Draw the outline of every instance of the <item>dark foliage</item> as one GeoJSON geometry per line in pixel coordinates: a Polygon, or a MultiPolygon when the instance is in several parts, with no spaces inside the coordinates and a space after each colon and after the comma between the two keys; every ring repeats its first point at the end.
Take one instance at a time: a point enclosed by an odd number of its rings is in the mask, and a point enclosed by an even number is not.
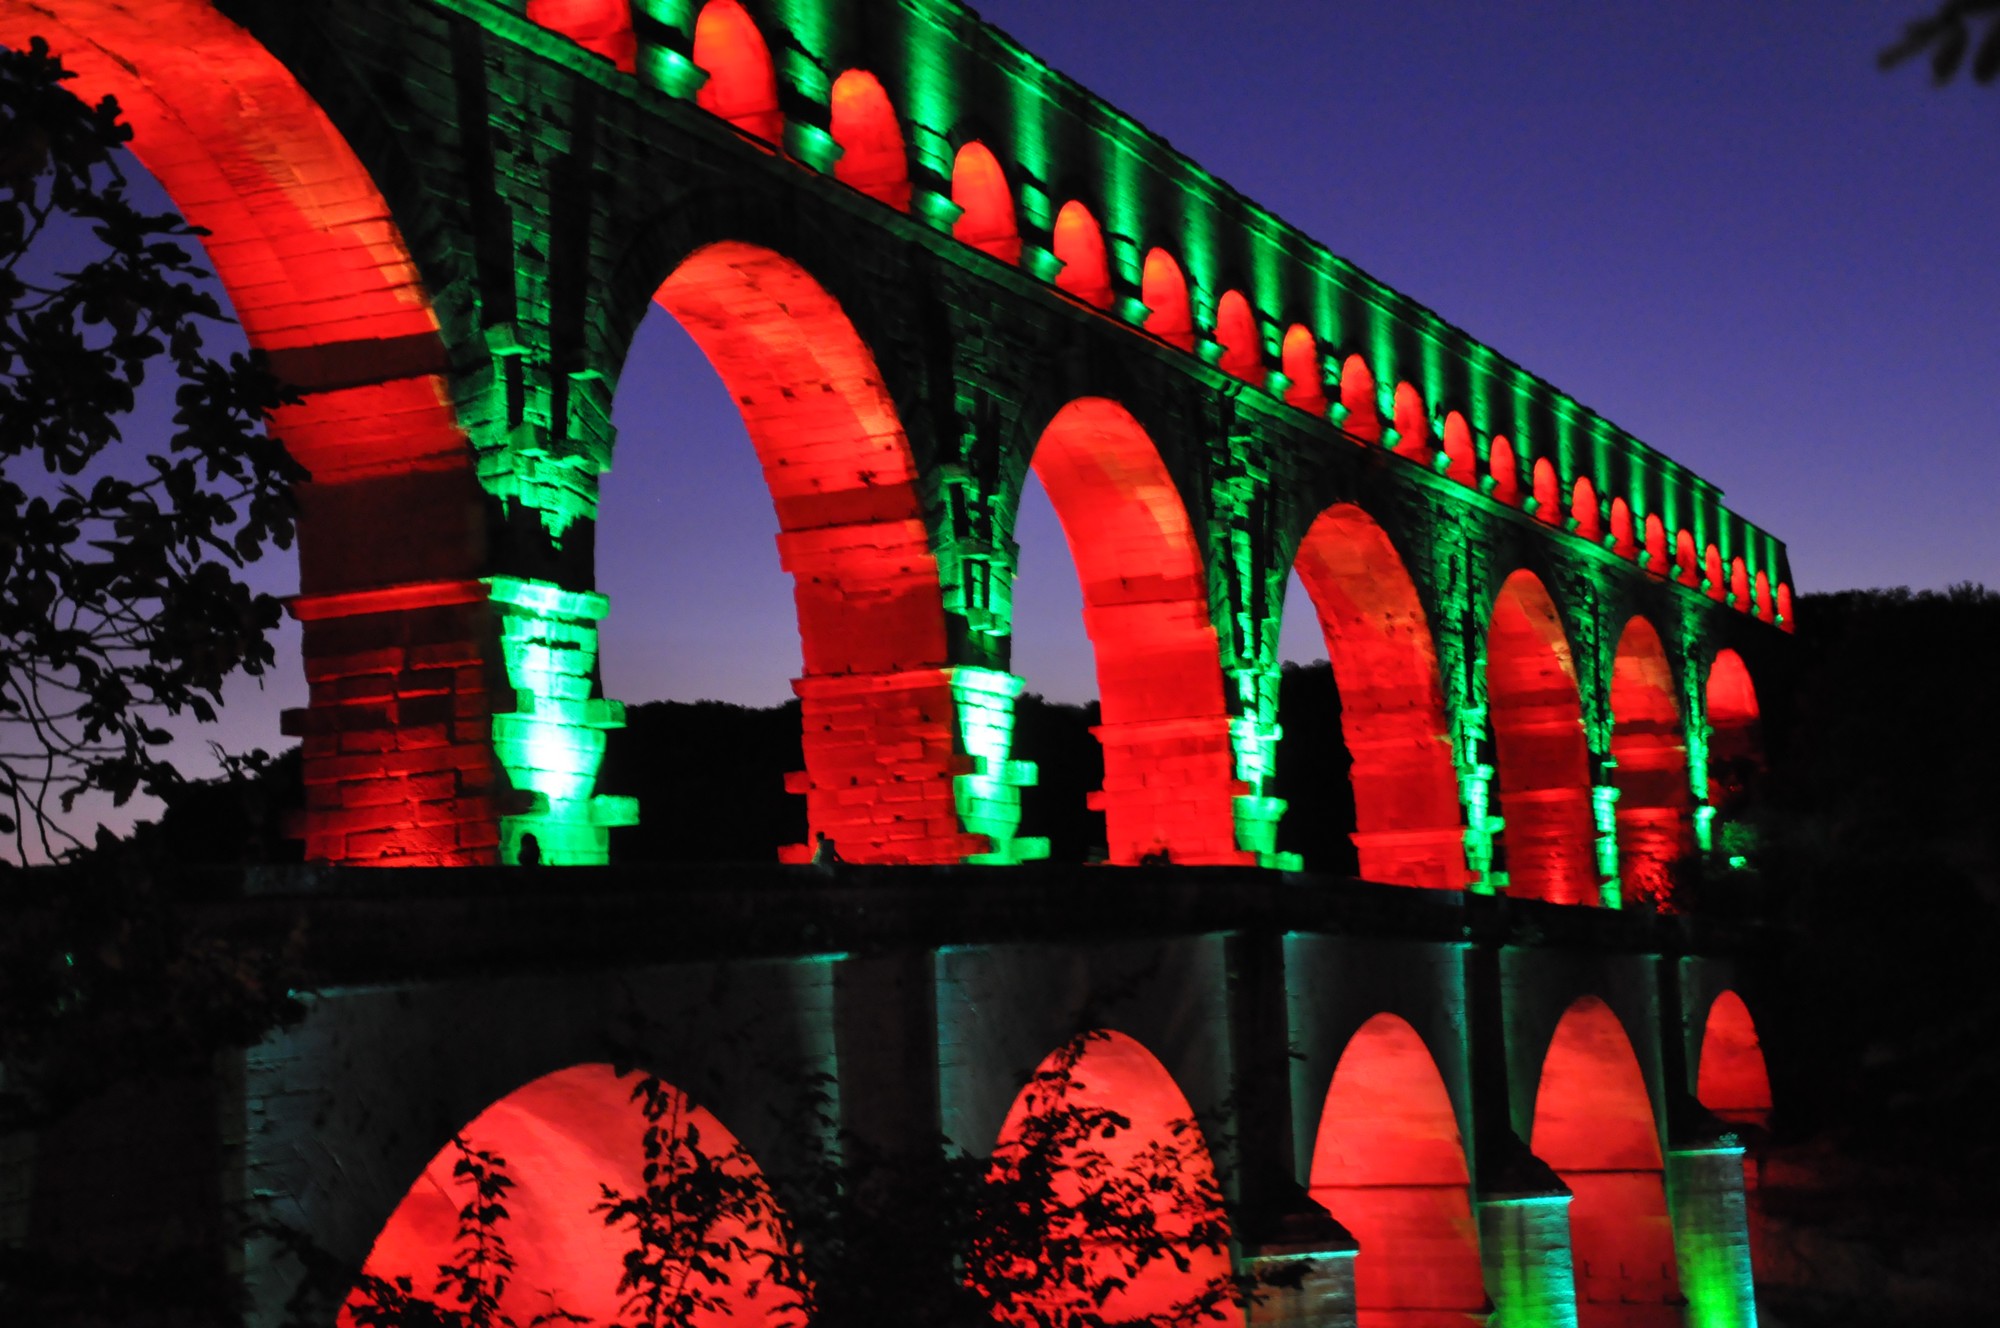
{"type": "Polygon", "coordinates": [[[1102,862],[1106,855],[1108,841],[1104,813],[1088,808],[1088,796],[1103,786],[1103,749],[1091,730],[1101,721],[1098,702],[1078,705],[1050,701],[1030,691],[1016,701],[1015,755],[1038,764],[1038,783],[1022,791],[1022,821],[1019,833],[1025,837],[1044,836],[1050,840],[1050,861],[1058,863],[1102,862]]]}
{"type": "Polygon", "coordinates": [[[290,486],[301,474],[261,423],[281,398],[275,381],[244,356],[222,364],[203,352],[203,330],[225,320],[188,243],[200,234],[173,214],[144,214],[129,202],[117,154],[130,135],[111,100],[89,108],[62,87],[68,76],[38,40],[29,51],[0,51],[0,520],[0,832],[13,836],[16,860],[56,856],[82,843],[58,822],[84,792],[165,794],[180,783],[160,721],[183,714],[211,721],[224,680],[239,670],[257,676],[270,666],[279,601],[251,590],[237,573],[271,545],[288,546],[294,520],[290,486]],[[121,441],[120,426],[149,372],[165,369],[178,380],[173,434],[157,447],[121,441]],[[51,228],[91,234],[97,249],[87,261],[50,258],[51,228]]]}
{"type": "Polygon", "coordinates": [[[784,776],[803,766],[800,706],[796,700],[758,710],[716,701],[643,703],[629,708],[626,728],[612,733],[597,787],[602,792],[640,797],[641,823],[611,832],[613,861],[625,863],[770,863],[779,846],[806,841],[805,799],[785,792],[784,776]]]}
{"type": "Polygon", "coordinates": [[[1360,871],[1352,837],[1356,816],[1350,775],[1351,759],[1344,742],[1339,695],[1331,665],[1323,660],[1308,665],[1284,664],[1280,684],[1280,713],[1283,730],[1277,757],[1275,793],[1289,804],[1279,826],[1279,849],[1300,854],[1305,871],[1352,877],[1360,871]]]}
{"type": "Polygon", "coordinates": [[[1990,84],[2000,77],[2000,0],[1944,0],[1936,10],[1907,24],[1901,37],[1878,55],[1878,64],[1887,70],[1928,52],[1933,81],[1940,86],[1952,80],[1971,54],[1971,77],[1980,84],[1990,84]],[[1986,25],[1982,36],[1976,31],[1980,24],[1986,25]]]}

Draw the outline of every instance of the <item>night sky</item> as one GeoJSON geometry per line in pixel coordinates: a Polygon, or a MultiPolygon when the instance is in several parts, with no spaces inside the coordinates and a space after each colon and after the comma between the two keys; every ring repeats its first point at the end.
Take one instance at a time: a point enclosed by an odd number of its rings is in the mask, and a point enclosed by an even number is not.
{"type": "MultiPolygon", "coordinates": [[[[1730,505],[1788,542],[1798,590],[2000,579],[1993,495],[2000,490],[2000,89],[1932,88],[1920,68],[1878,73],[1873,57],[1927,1],[1500,4],[1267,0],[1253,7],[1184,0],[990,0],[980,11],[1042,57],[1134,115],[1233,186],[1721,486],[1730,505]]],[[[762,705],[783,699],[800,664],[787,580],[776,562],[775,523],[750,446],[717,379],[666,313],[645,321],[616,404],[622,442],[601,510],[599,569],[614,608],[603,637],[607,695],[626,700],[711,697],[762,705]]],[[[1095,693],[1073,571],[1045,497],[1032,488],[1021,516],[1016,670],[1043,694],[1078,701],[1095,693]]],[[[263,693],[240,688],[221,740],[278,749],[277,709],[304,702],[293,627],[280,675],[263,693]]],[[[1285,642],[1288,658],[1323,655],[1295,581],[1285,642]]],[[[295,589],[295,564],[262,571],[275,590],[295,589]]]]}

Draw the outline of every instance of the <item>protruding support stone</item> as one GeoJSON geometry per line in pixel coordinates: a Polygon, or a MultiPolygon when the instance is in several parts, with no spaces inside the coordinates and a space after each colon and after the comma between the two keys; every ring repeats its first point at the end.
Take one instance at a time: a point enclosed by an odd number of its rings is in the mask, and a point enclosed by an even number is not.
{"type": "Polygon", "coordinates": [[[1668,1149],[1665,1155],[1665,1181],[1689,1328],[1754,1328],[1757,1322],[1744,1181],[1744,1147],[1731,1135],[1704,1146],[1668,1149]]]}

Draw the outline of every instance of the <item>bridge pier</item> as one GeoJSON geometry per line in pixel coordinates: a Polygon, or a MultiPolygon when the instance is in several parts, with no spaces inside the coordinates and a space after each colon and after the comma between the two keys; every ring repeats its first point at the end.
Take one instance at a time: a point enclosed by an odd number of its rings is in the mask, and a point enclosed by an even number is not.
{"type": "Polygon", "coordinates": [[[1499,1328],[1574,1328],[1578,1321],[1576,1287],[1569,1217],[1571,1197],[1558,1181],[1545,1191],[1483,1196],[1475,1203],[1486,1283],[1495,1311],[1489,1322],[1499,1328]]]}
{"type": "Polygon", "coordinates": [[[1689,1328],[1754,1328],[1757,1322],[1744,1179],[1744,1148],[1730,1136],[1708,1144],[1669,1148],[1665,1155],[1665,1181],[1682,1289],[1687,1301],[1685,1321],[1689,1328]]]}

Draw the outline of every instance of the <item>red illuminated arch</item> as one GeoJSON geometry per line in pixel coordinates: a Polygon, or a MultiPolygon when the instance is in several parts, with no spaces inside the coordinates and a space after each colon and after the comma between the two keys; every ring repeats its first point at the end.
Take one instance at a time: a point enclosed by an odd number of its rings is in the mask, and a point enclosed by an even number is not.
{"type": "Polygon", "coordinates": [[[1101,710],[1106,785],[1091,801],[1106,817],[1110,861],[1128,865],[1165,850],[1175,863],[1250,863],[1235,846],[1233,796],[1246,790],[1236,781],[1217,639],[1210,615],[1203,562],[1180,496],[1150,438],[1122,405],[1091,397],[1067,404],[1043,430],[1032,464],[1060,520],[1081,582],[1086,627],[1094,646],[1101,710]]]}
{"type": "Polygon", "coordinates": [[[1147,253],[1143,264],[1141,298],[1148,312],[1144,325],[1146,331],[1184,349],[1191,349],[1193,342],[1193,329],[1188,287],[1180,266],[1170,253],[1155,247],[1147,253]]]}
{"type": "Polygon", "coordinates": [[[630,74],[636,70],[636,42],[631,21],[631,0],[528,0],[527,16],[530,20],[567,36],[586,49],[610,59],[621,70],[630,74]]]}
{"type": "Polygon", "coordinates": [[[1610,529],[1612,540],[1612,550],[1619,558],[1632,559],[1638,555],[1640,548],[1636,538],[1631,510],[1625,499],[1621,497],[1613,497],[1610,509],[1610,529]]]}
{"type": "Polygon", "coordinates": [[[1219,367],[1233,376],[1254,384],[1262,384],[1266,371],[1256,317],[1247,300],[1238,290],[1228,290],[1221,295],[1217,308],[1215,336],[1220,349],[1219,367]]]}
{"type": "Polygon", "coordinates": [[[1775,601],[1778,621],[1782,629],[1789,632],[1795,630],[1795,623],[1792,611],[1792,592],[1788,583],[1780,582],[1777,588],[1775,601]]]}
{"type": "Polygon", "coordinates": [[[1430,419],[1422,394],[1409,382],[1400,382],[1395,390],[1393,402],[1393,425],[1399,437],[1395,449],[1398,454],[1426,464],[1431,454],[1430,419]]]}
{"type": "Polygon", "coordinates": [[[1749,612],[1752,608],[1747,566],[1744,559],[1739,555],[1731,559],[1729,573],[1729,593],[1732,605],[1742,611],[1749,612]]]}
{"type": "Polygon", "coordinates": [[[1550,525],[1561,525],[1565,515],[1561,500],[1559,479],[1552,463],[1546,458],[1538,458],[1532,468],[1533,497],[1536,505],[1534,515],[1537,520],[1550,525]]]}
{"type": "Polygon", "coordinates": [[[891,103],[876,76],[864,70],[850,69],[833,82],[830,99],[830,134],[842,151],[833,168],[838,180],[898,210],[908,211],[911,195],[905,140],[891,103]]]}
{"type": "Polygon", "coordinates": [[[1383,426],[1380,416],[1375,379],[1365,360],[1358,354],[1352,354],[1343,362],[1339,387],[1340,403],[1347,413],[1340,426],[1349,434],[1370,443],[1379,442],[1383,435],[1383,426]]]}
{"type": "Polygon", "coordinates": [[[1772,1109],[1772,1093],[1760,1039],[1749,1011],[1737,992],[1725,990],[1714,999],[1705,1022],[1694,1089],[1699,1102],[1715,1116],[1734,1124],[1768,1128],[1772,1109]]]}
{"type": "Polygon", "coordinates": [[[1507,578],[1494,604],[1488,639],[1487,684],[1510,894],[1569,905],[1600,903],[1594,859],[1589,759],[1571,650],[1557,609],[1538,579],[1524,569],[1507,578]]]}
{"type": "Polygon", "coordinates": [[[1466,885],[1462,818],[1432,635],[1412,580],[1382,528],[1358,508],[1342,504],[1318,517],[1300,545],[1296,568],[1317,611],[1338,686],[1344,741],[1353,760],[1351,778],[1356,810],[1355,843],[1362,877],[1396,884],[1456,889],[1466,885]]]}
{"type": "Polygon", "coordinates": [[[1442,444],[1448,463],[1446,473],[1449,478],[1468,487],[1476,487],[1478,479],[1477,469],[1478,465],[1470,428],[1462,414],[1454,411],[1447,414],[1443,425],[1442,444]]]}
{"type": "Polygon", "coordinates": [[[1364,1328],[1474,1328],[1488,1317],[1465,1155],[1455,1112],[1437,1068],[1421,1037],[1404,1019],[1383,1012],[1366,1021],[1350,1040],[1336,1069],[1321,1116],[1311,1166],[1310,1193],[1360,1244],[1355,1266],[1356,1320],[1364,1328]]]}
{"type": "MultiPolygon", "coordinates": [[[[1594,543],[1601,540],[1603,533],[1603,522],[1598,498],[1593,484],[1588,476],[1579,476],[1572,488],[1569,515],[1574,524],[1574,533],[1594,543]]],[[[1629,515],[1627,535],[1629,539],[1629,515]]]]}
{"type": "Polygon", "coordinates": [[[1668,539],[1664,524],[1656,512],[1646,516],[1644,523],[1646,569],[1650,574],[1664,578],[1668,576],[1670,568],[1668,539]]]}
{"type": "Polygon", "coordinates": [[[1753,604],[1755,615],[1764,622],[1773,622],[1775,613],[1768,576],[1764,569],[1760,568],[1755,573],[1753,585],[1753,604]]]}
{"type": "Polygon", "coordinates": [[[975,141],[962,146],[955,158],[952,176],[952,202],[963,211],[953,226],[953,236],[960,241],[1011,264],[1020,261],[1021,244],[1011,191],[999,162],[988,148],[975,141]]]}
{"type": "Polygon", "coordinates": [[[737,0],[707,0],[696,21],[692,49],[692,61],[709,76],[697,92],[697,105],[748,133],[775,145],[783,142],[783,117],[779,108],[775,72],[767,44],[748,13],[737,0]]]}
{"type": "Polygon", "coordinates": [[[1503,435],[1496,435],[1490,440],[1488,456],[1488,474],[1492,482],[1491,496],[1497,501],[1512,506],[1519,506],[1521,499],[1518,471],[1518,461],[1512,442],[1503,435]]]}
{"type": "Polygon", "coordinates": [[[1706,592],[1711,599],[1721,600],[1725,598],[1728,592],[1722,556],[1717,546],[1711,543],[1706,546],[1703,557],[1703,580],[1706,592]]]}
{"type": "Polygon", "coordinates": [[[1673,673],[1658,633],[1646,619],[1637,616],[1627,624],[1617,646],[1611,690],[1613,777],[1620,795],[1616,807],[1620,875],[1626,900],[1664,906],[1671,898],[1671,865],[1692,849],[1691,805],[1685,734],[1673,673]]]}
{"type": "Polygon", "coordinates": [[[1683,527],[1676,535],[1674,556],[1675,580],[1683,586],[1698,587],[1701,578],[1700,559],[1692,533],[1683,527]]]}
{"type": "Polygon", "coordinates": [[[302,396],[273,414],[270,428],[314,477],[299,489],[300,617],[310,702],[303,729],[304,779],[311,793],[303,828],[308,859],[371,865],[470,865],[494,862],[497,773],[485,727],[487,650],[481,502],[469,446],[453,410],[438,322],[405,242],[372,178],[326,113],[258,41],[203,0],[152,0],[146,5],[75,0],[58,7],[0,5],[0,44],[23,49],[39,35],[78,77],[67,86],[89,102],[114,95],[134,133],[132,148],[190,222],[209,231],[203,244],[248,340],[302,396]],[[412,639],[430,641],[426,666],[451,679],[441,721],[418,723],[394,718],[412,639]],[[423,540],[355,538],[354,531],[424,530],[423,540]],[[387,752],[376,771],[353,772],[352,751],[387,752]]]}
{"type": "Polygon", "coordinates": [[[1739,815],[1754,796],[1765,766],[1759,708],[1753,682],[1740,656],[1730,650],[1722,650],[1711,665],[1705,691],[1705,706],[1711,731],[1709,745],[1709,801],[1726,818],[1739,815]]]}
{"type": "MultiPolygon", "coordinates": [[[[458,1133],[468,1147],[503,1158],[514,1187],[505,1197],[506,1216],[494,1225],[517,1264],[499,1300],[502,1313],[523,1324],[555,1306],[601,1324],[618,1321],[625,1297],[618,1290],[626,1252],[636,1244],[628,1228],[608,1226],[594,1208],[602,1199],[601,1185],[628,1195],[644,1194],[648,1162],[728,1192],[730,1215],[703,1216],[704,1238],[720,1277],[693,1270],[691,1284],[724,1302],[727,1312],[699,1314],[691,1321],[705,1328],[800,1321],[798,1295],[772,1272],[772,1258],[786,1247],[781,1215],[755,1163],[715,1117],[672,1088],[665,1088],[664,1152],[650,1159],[645,1146],[646,1116],[630,1096],[640,1077],[635,1071],[621,1076],[608,1064],[584,1064],[536,1079],[484,1110],[458,1133]],[[739,1239],[744,1248],[732,1254],[714,1254],[739,1239]]],[[[448,1143],[424,1168],[379,1234],[364,1264],[363,1273],[385,1279],[411,1277],[420,1296],[430,1294],[440,1264],[454,1260],[459,1210],[474,1197],[467,1181],[452,1174],[461,1152],[448,1143]]]]}
{"type": "MultiPolygon", "coordinates": [[[[1006,1183],[1046,1169],[1053,1170],[1054,1215],[1043,1209],[1049,1245],[1084,1249],[1077,1266],[1035,1269],[1042,1277],[1039,1316],[1024,1307],[1001,1321],[1021,1324],[1098,1321],[1110,1323],[1191,1322],[1185,1308],[1231,1275],[1226,1219],[1210,1156],[1186,1098],[1158,1060],[1134,1038],[1102,1029],[1082,1036],[1042,1061],[1007,1113],[994,1152],[991,1173],[1006,1183]],[[1099,1305],[1089,1291],[1123,1274],[1136,1252],[1090,1219],[1090,1196],[1128,1184],[1147,1193],[1131,1211],[1134,1227],[1149,1219],[1169,1250],[1152,1259],[1099,1305]],[[1106,1111],[1125,1118],[1129,1126],[1095,1135],[1082,1147],[1062,1125],[1063,1120],[1101,1119],[1106,1111]],[[1210,1223],[1207,1239],[1194,1226],[1210,1223]]],[[[1241,1328],[1243,1314],[1226,1301],[1205,1322],[1241,1328]]]]}
{"type": "Polygon", "coordinates": [[[1583,997],[1559,1021],[1544,1061],[1536,1099],[1531,1149],[1557,1172],[1573,1194],[1570,1221],[1580,1328],[1679,1328],[1681,1316],[1673,1235],[1665,1197],[1661,1146],[1647,1086],[1630,1041],[1615,1014],[1597,997],[1583,997]]]}
{"type": "Polygon", "coordinates": [[[1287,380],[1284,398],[1289,404],[1313,414],[1324,414],[1327,408],[1324,383],[1324,370],[1316,341],[1310,330],[1301,324],[1294,324],[1287,330],[1281,345],[1281,369],[1287,380]]]}
{"type": "Polygon", "coordinates": [[[953,707],[947,663],[944,610],[909,444],[871,352],[834,298],[794,262],[772,251],[737,241],[706,245],[682,262],[654,296],[701,346],[741,411],[776,507],[782,563],[794,578],[805,675],[794,684],[804,704],[806,787],[810,828],[833,839],[841,856],[856,862],[950,862],[982,849],[983,840],[939,831],[926,804],[952,807],[953,707]]]}
{"type": "Polygon", "coordinates": [[[1055,257],[1063,264],[1056,277],[1056,286],[1097,308],[1108,308],[1113,300],[1103,233],[1096,219],[1080,201],[1071,200],[1059,210],[1053,230],[1052,247],[1055,257]]]}

